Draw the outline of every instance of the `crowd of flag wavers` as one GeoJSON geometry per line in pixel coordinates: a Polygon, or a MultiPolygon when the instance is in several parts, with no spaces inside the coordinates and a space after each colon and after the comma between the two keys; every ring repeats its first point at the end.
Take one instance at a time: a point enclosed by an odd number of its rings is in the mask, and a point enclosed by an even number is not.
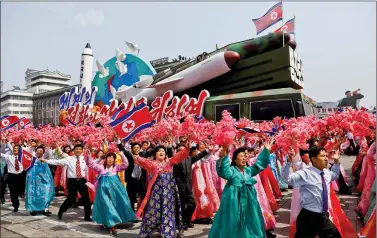
{"type": "Polygon", "coordinates": [[[346,134],[334,137],[326,135],[310,139],[306,150],[292,146],[288,151],[282,152],[274,143],[274,136],[262,137],[253,144],[223,145],[211,145],[206,142],[194,143],[185,136],[174,138],[159,144],[152,141],[130,141],[126,143],[114,137],[118,150],[110,151],[106,140],[100,148],[89,147],[79,140],[73,139],[65,146],[44,146],[36,140],[29,140],[17,145],[3,137],[1,143],[1,202],[5,203],[5,189],[8,185],[13,210],[17,213],[20,205],[19,198],[25,199],[25,208],[33,216],[39,213],[50,217],[49,207],[57,193],[63,193],[66,197],[57,214],[59,220],[64,219],[66,210],[84,206],[84,221],[92,221],[109,229],[111,236],[116,236],[120,225],[141,222],[140,236],[146,238],[158,232],[162,237],[182,237],[185,230],[193,228],[195,223],[212,224],[208,236],[213,238],[250,237],[276,237],[273,232],[277,222],[274,214],[279,208],[277,200],[283,197],[282,191],[293,189],[291,204],[290,237],[357,237],[356,231],[343,211],[336,194],[341,193],[349,194],[351,189],[339,159],[342,152],[347,151],[357,157],[352,169],[353,175],[356,179],[356,190],[362,193],[361,200],[355,210],[365,224],[361,233],[369,237],[375,236],[376,213],[375,208],[376,147],[375,136],[356,137],[346,134]],[[25,172],[18,158],[20,151],[27,151],[37,158],[34,165],[25,172]]]}

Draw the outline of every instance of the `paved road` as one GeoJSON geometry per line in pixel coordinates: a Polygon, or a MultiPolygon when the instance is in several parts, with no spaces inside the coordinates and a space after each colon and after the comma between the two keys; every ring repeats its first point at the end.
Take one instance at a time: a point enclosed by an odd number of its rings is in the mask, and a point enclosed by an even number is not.
{"type": "MultiPolygon", "coordinates": [[[[64,197],[58,197],[51,205],[50,211],[54,214],[50,217],[38,216],[30,216],[24,208],[24,201],[22,198],[19,213],[13,213],[10,201],[1,206],[1,236],[4,237],[109,237],[108,231],[104,229],[99,225],[89,222],[83,220],[84,213],[82,208],[74,209],[69,209],[63,216],[63,220],[58,220],[56,215],[60,206],[64,200],[64,197]]],[[[289,221],[290,209],[291,191],[284,192],[284,197],[279,201],[280,207],[276,214],[276,219],[278,222],[275,232],[279,237],[288,237],[289,231],[289,221]]],[[[361,225],[353,209],[359,200],[359,196],[355,195],[339,196],[344,210],[354,226],[359,232],[361,225]]],[[[207,237],[211,225],[200,225],[196,224],[194,228],[185,232],[185,237],[196,238],[207,237]]],[[[127,237],[129,238],[138,237],[140,222],[134,226],[119,230],[119,237],[127,237]]],[[[341,161],[348,175],[355,158],[344,156],[341,161]]],[[[9,195],[7,199],[9,200],[9,195]]]]}

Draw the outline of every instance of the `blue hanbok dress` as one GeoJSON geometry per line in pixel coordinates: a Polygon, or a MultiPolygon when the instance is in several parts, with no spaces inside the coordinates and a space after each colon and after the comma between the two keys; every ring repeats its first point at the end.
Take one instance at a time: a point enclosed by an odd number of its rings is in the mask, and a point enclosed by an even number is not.
{"type": "Polygon", "coordinates": [[[51,202],[55,199],[55,191],[53,179],[49,166],[45,163],[42,163],[40,160],[36,159],[34,166],[27,171],[26,180],[26,193],[25,206],[26,210],[32,212],[43,211],[49,207],[51,202]]]}

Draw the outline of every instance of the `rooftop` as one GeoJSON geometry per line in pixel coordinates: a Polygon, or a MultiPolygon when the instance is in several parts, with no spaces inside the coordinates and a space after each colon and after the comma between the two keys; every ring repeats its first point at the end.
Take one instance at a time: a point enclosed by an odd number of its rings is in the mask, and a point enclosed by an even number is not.
{"type": "Polygon", "coordinates": [[[30,69],[28,68],[25,73],[27,78],[30,78],[39,75],[55,75],[59,76],[63,78],[71,78],[71,75],[68,75],[60,72],[56,70],[55,71],[51,71],[48,69],[41,71],[33,69],[30,69]]]}

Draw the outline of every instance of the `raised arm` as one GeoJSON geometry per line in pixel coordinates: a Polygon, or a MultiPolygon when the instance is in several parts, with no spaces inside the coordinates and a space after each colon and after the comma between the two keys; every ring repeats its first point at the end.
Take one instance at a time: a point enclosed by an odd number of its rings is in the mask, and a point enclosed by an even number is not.
{"type": "Polygon", "coordinates": [[[148,171],[151,171],[153,169],[154,165],[153,161],[147,159],[142,157],[135,157],[133,158],[135,163],[135,164],[139,166],[148,171]]]}
{"type": "Polygon", "coordinates": [[[122,164],[118,165],[115,166],[115,170],[116,172],[120,172],[127,169],[127,168],[129,164],[127,157],[125,156],[123,152],[120,152],[119,154],[122,159],[122,164]]]}
{"type": "Polygon", "coordinates": [[[255,176],[263,170],[269,165],[270,161],[270,151],[266,148],[264,148],[260,154],[259,154],[255,163],[250,167],[246,167],[245,169],[250,171],[251,176],[255,176]]]}
{"type": "Polygon", "coordinates": [[[85,159],[87,166],[97,171],[98,172],[102,172],[104,170],[104,166],[102,166],[94,161],[93,160],[89,154],[85,156],[85,159]]]}
{"type": "Polygon", "coordinates": [[[0,159],[4,161],[10,161],[12,158],[12,156],[7,154],[1,153],[0,155],[1,155],[0,159]]]}
{"type": "Polygon", "coordinates": [[[200,153],[195,156],[191,157],[191,163],[194,164],[194,163],[208,155],[210,153],[206,150],[204,150],[204,151],[200,153]]]}
{"type": "Polygon", "coordinates": [[[231,180],[234,176],[234,172],[230,167],[230,160],[227,154],[225,156],[217,160],[216,165],[216,169],[218,176],[226,180],[231,180]]]}
{"type": "Polygon", "coordinates": [[[175,154],[170,160],[170,165],[172,166],[176,164],[178,164],[187,158],[188,158],[189,154],[189,151],[186,147],[185,149],[175,154]]]}

